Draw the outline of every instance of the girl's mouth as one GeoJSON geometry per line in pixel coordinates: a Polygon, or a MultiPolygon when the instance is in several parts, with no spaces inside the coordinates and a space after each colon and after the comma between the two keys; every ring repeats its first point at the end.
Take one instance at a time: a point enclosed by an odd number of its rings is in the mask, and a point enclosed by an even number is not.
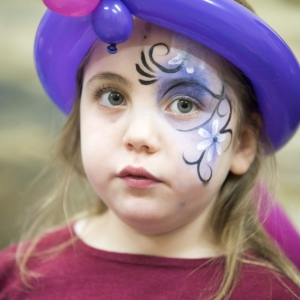
{"type": "Polygon", "coordinates": [[[130,188],[137,189],[146,189],[151,187],[162,182],[161,180],[157,178],[146,170],[144,168],[140,167],[126,166],[118,175],[118,177],[124,181],[126,185],[130,188]]]}

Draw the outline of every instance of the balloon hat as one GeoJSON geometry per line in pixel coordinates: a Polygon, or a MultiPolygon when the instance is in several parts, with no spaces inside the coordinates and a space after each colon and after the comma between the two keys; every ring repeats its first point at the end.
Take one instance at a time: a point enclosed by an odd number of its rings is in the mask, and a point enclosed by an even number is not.
{"type": "Polygon", "coordinates": [[[276,150],[283,146],[292,136],[297,129],[300,121],[300,66],[289,47],[268,25],[253,13],[239,4],[232,0],[190,0],[186,1],[178,0],[115,0],[43,0],[50,10],[46,12],[40,24],[35,41],[35,56],[38,75],[46,92],[52,100],[67,115],[72,109],[75,100],[76,88],[76,76],[79,65],[94,42],[98,39],[108,44],[107,51],[113,54],[117,52],[117,44],[124,42],[130,37],[133,27],[132,15],[186,36],[200,43],[213,50],[227,59],[242,71],[250,80],[254,88],[264,120],[266,132],[276,150]]]}

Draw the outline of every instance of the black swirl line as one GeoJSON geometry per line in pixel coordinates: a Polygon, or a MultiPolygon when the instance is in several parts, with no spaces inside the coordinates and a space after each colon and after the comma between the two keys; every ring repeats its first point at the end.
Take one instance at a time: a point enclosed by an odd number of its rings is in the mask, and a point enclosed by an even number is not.
{"type": "Polygon", "coordinates": [[[187,82],[183,80],[177,83],[166,90],[162,97],[163,97],[171,90],[179,86],[185,86],[187,83],[190,86],[195,86],[200,87],[207,92],[214,98],[218,100],[222,100],[223,96],[223,90],[221,94],[222,95],[218,95],[212,92],[209,88],[202,84],[198,82],[191,82],[189,81],[187,82]]]}
{"type": "MultiPolygon", "coordinates": [[[[218,100],[220,100],[219,101],[216,106],[211,116],[204,122],[200,125],[196,126],[196,127],[184,130],[182,129],[177,129],[177,131],[182,132],[189,132],[197,130],[203,127],[211,121],[215,114],[217,111],[217,113],[221,118],[225,116],[226,114],[223,115],[219,114],[219,108],[222,102],[222,101],[226,100],[229,102],[226,98],[225,95],[225,91],[224,87],[223,87],[221,95],[215,95],[218,97],[212,97],[214,98],[218,100]]],[[[230,113],[230,117],[231,119],[231,115],[230,113]]]]}
{"type": "MultiPolygon", "coordinates": [[[[177,129],[177,131],[185,132],[192,131],[193,131],[202,127],[210,122],[213,118],[216,113],[220,118],[224,118],[228,113],[222,114],[219,111],[220,106],[222,102],[226,100],[228,102],[229,108],[229,116],[226,122],[222,128],[219,131],[220,134],[224,134],[229,133],[230,135],[230,141],[227,147],[224,151],[225,152],[228,150],[232,142],[232,138],[233,134],[232,129],[227,128],[231,120],[232,114],[232,106],[231,102],[226,96],[223,88],[222,94],[224,94],[222,98],[218,103],[209,119],[200,125],[194,128],[187,130],[181,130],[177,129]]],[[[197,161],[193,162],[188,161],[184,156],[184,153],[182,157],[183,157],[184,162],[188,165],[197,165],[197,173],[200,180],[204,185],[208,184],[211,179],[213,175],[212,168],[207,164],[210,170],[210,175],[208,179],[204,179],[201,175],[201,169],[200,171],[202,161],[205,154],[207,150],[204,150],[197,161]]]]}
{"type": "Polygon", "coordinates": [[[136,65],[136,71],[143,76],[147,77],[148,78],[155,78],[155,76],[148,73],[142,70],[140,66],[137,64],[136,65]]]}
{"type": "MultiPolygon", "coordinates": [[[[229,117],[227,121],[223,127],[218,131],[222,134],[230,133],[230,144],[229,142],[228,146],[224,152],[226,152],[230,146],[232,141],[232,136],[233,134],[232,129],[228,129],[227,127],[229,124],[231,120],[232,114],[232,105],[230,100],[228,98],[227,100],[229,107],[229,117]]],[[[221,115],[218,110],[218,115],[221,117],[225,116],[226,114],[225,115],[221,115]]],[[[219,106],[218,109],[219,111],[219,106]]]]}
{"type": "Polygon", "coordinates": [[[148,64],[145,57],[144,51],[142,51],[141,54],[141,60],[143,64],[149,71],[154,73],[154,71],[148,64]]]}
{"type": "Polygon", "coordinates": [[[144,85],[149,85],[154,83],[158,81],[158,79],[151,80],[147,81],[139,79],[139,82],[144,85]]]}
{"type": "Polygon", "coordinates": [[[208,184],[212,177],[212,169],[208,164],[207,166],[209,167],[210,171],[210,175],[208,179],[205,179],[202,177],[200,169],[203,158],[206,152],[206,150],[202,152],[198,160],[194,162],[191,162],[187,161],[183,153],[183,157],[182,155],[184,162],[188,165],[197,165],[197,170],[198,176],[200,180],[204,185],[208,184]]]}
{"type": "Polygon", "coordinates": [[[182,63],[177,67],[173,69],[168,69],[159,64],[154,60],[153,56],[154,48],[158,46],[163,46],[165,47],[167,51],[165,55],[168,55],[170,51],[170,48],[164,43],[157,43],[150,48],[149,53],[149,57],[152,63],[162,71],[165,73],[175,73],[181,70],[182,68],[182,63]]]}
{"type": "MultiPolygon", "coordinates": [[[[142,69],[139,64],[136,64],[136,71],[141,75],[147,78],[153,78],[153,80],[147,80],[139,79],[139,82],[143,85],[149,85],[154,83],[158,81],[157,75],[153,69],[151,68],[147,62],[144,51],[142,51],[141,54],[141,60],[143,67],[147,69],[150,72],[147,72],[142,69]]],[[[153,57],[153,54],[155,47],[162,46],[164,46],[167,50],[165,55],[168,55],[170,52],[170,48],[164,43],[156,43],[158,44],[154,44],[149,50],[149,53],[148,53],[150,61],[152,62],[152,64],[165,73],[175,73],[181,70],[182,68],[182,63],[177,67],[173,69],[169,69],[164,67],[155,61],[153,57]]]]}

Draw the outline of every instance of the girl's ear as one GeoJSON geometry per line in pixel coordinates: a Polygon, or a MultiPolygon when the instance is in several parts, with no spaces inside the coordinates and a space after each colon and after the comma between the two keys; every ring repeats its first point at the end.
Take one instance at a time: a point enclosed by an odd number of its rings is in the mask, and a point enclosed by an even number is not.
{"type": "Polygon", "coordinates": [[[253,131],[248,128],[244,128],[241,132],[237,142],[235,146],[235,149],[233,154],[233,158],[230,170],[233,174],[237,175],[241,175],[247,172],[253,161],[256,155],[257,147],[257,143],[258,135],[254,134],[253,131]]]}

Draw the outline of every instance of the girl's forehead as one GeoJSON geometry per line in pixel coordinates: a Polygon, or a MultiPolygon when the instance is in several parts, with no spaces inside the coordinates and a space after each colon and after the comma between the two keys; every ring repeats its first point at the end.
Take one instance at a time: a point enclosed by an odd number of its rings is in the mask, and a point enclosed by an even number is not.
{"type": "Polygon", "coordinates": [[[210,51],[202,45],[186,37],[169,30],[136,18],[134,21],[134,30],[132,35],[129,40],[124,43],[118,45],[118,50],[116,54],[109,54],[106,50],[107,45],[99,41],[93,46],[89,60],[85,70],[84,81],[87,81],[96,74],[100,72],[113,72],[127,78],[134,82],[139,82],[140,76],[144,77],[144,73],[137,72],[136,66],[146,72],[150,70],[154,72],[151,76],[158,76],[158,78],[173,78],[175,75],[179,77],[184,74],[190,77],[206,78],[207,84],[220,86],[221,84],[217,66],[218,62],[214,58],[210,51]],[[155,63],[165,68],[174,69],[180,64],[183,66],[181,72],[168,74],[160,71],[155,63]]]}
{"type": "MultiPolygon", "coordinates": [[[[126,58],[126,62],[129,63],[133,60],[135,61],[140,58],[141,52],[151,47],[156,44],[161,43],[165,44],[170,50],[169,56],[175,55],[175,52],[185,54],[189,54],[189,59],[192,63],[196,64],[202,61],[209,65],[215,66],[215,62],[213,58],[208,52],[212,52],[202,45],[186,37],[167,29],[134,17],[134,26],[133,33],[129,39],[124,43],[118,45],[118,52],[115,54],[110,54],[106,52],[107,45],[98,40],[95,45],[94,45],[89,62],[103,61],[103,62],[107,61],[110,63],[114,61],[118,61],[126,58]]],[[[156,47],[154,54],[158,60],[162,61],[162,60],[167,59],[167,51],[165,47],[156,47]]]]}

